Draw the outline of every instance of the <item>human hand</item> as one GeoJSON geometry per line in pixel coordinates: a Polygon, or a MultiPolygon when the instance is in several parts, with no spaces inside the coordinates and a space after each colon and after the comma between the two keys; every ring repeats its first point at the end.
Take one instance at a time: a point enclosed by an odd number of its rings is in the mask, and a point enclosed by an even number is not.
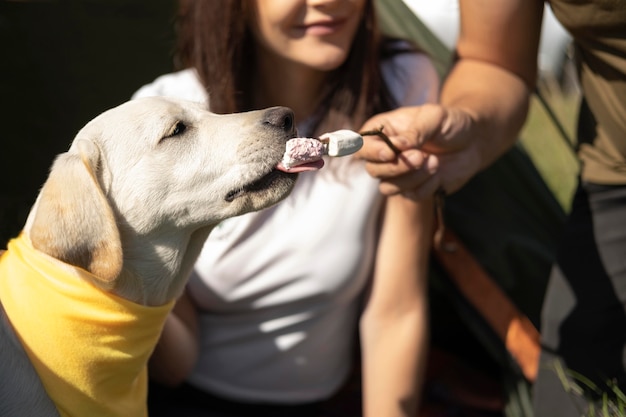
{"type": "Polygon", "coordinates": [[[361,131],[376,130],[382,127],[383,131],[401,153],[397,154],[379,136],[364,136],[364,145],[356,156],[366,161],[366,169],[370,175],[381,180],[380,191],[387,196],[402,193],[413,198],[422,199],[432,196],[440,189],[449,194],[458,190],[474,175],[481,169],[481,158],[479,147],[471,137],[471,131],[475,123],[470,113],[457,108],[449,108],[433,104],[418,106],[404,107],[372,117],[363,126],[361,131]]]}

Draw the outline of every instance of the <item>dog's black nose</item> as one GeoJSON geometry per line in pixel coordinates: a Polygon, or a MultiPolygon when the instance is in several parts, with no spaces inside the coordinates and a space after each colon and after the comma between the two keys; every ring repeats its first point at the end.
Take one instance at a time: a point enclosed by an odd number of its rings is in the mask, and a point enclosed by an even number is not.
{"type": "Polygon", "coordinates": [[[284,107],[272,107],[274,108],[267,109],[264,115],[263,123],[271,126],[276,127],[288,133],[295,133],[295,119],[294,112],[290,108],[284,107]]]}

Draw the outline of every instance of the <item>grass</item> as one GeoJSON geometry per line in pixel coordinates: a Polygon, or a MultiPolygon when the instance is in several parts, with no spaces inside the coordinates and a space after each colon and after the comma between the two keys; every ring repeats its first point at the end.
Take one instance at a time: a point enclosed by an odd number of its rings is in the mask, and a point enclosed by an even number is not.
{"type": "MultiPolygon", "coordinates": [[[[537,96],[533,96],[527,121],[520,135],[520,140],[539,170],[547,184],[565,210],[569,210],[571,197],[576,185],[579,167],[577,159],[572,149],[561,135],[537,96]]],[[[580,97],[577,92],[565,93],[557,88],[542,88],[542,93],[571,140],[575,137],[575,131],[577,114],[580,97]]]]}
{"type": "Polygon", "coordinates": [[[554,362],[555,371],[567,393],[573,396],[582,397],[586,395],[582,386],[586,387],[587,391],[590,390],[600,399],[594,402],[590,402],[588,410],[580,410],[583,417],[626,417],[626,394],[620,390],[618,386],[612,381],[605,382],[610,392],[603,391],[589,379],[573,371],[564,369],[559,362],[554,362]]]}

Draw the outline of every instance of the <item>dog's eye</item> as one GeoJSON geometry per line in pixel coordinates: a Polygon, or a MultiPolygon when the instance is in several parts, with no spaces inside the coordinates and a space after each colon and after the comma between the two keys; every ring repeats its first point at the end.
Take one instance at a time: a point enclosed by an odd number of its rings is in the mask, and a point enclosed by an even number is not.
{"type": "Polygon", "coordinates": [[[182,134],[186,130],[187,126],[182,122],[178,121],[172,128],[170,132],[166,137],[171,137],[182,134]]]}

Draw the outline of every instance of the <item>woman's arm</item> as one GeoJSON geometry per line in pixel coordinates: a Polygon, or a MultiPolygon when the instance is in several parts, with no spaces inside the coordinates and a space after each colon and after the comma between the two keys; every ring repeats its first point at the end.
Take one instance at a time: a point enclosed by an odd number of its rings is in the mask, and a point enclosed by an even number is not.
{"type": "Polygon", "coordinates": [[[159,341],[149,361],[149,372],[150,378],[162,384],[173,387],[182,383],[190,373],[197,360],[199,351],[198,340],[198,321],[196,308],[186,290],[177,302],[173,310],[167,318],[159,341]]]}
{"type": "Polygon", "coordinates": [[[416,202],[403,196],[392,196],[387,199],[376,258],[372,290],[360,322],[363,365],[364,401],[364,415],[370,417],[416,416],[421,389],[428,343],[427,273],[433,228],[433,200],[416,202]]]}

